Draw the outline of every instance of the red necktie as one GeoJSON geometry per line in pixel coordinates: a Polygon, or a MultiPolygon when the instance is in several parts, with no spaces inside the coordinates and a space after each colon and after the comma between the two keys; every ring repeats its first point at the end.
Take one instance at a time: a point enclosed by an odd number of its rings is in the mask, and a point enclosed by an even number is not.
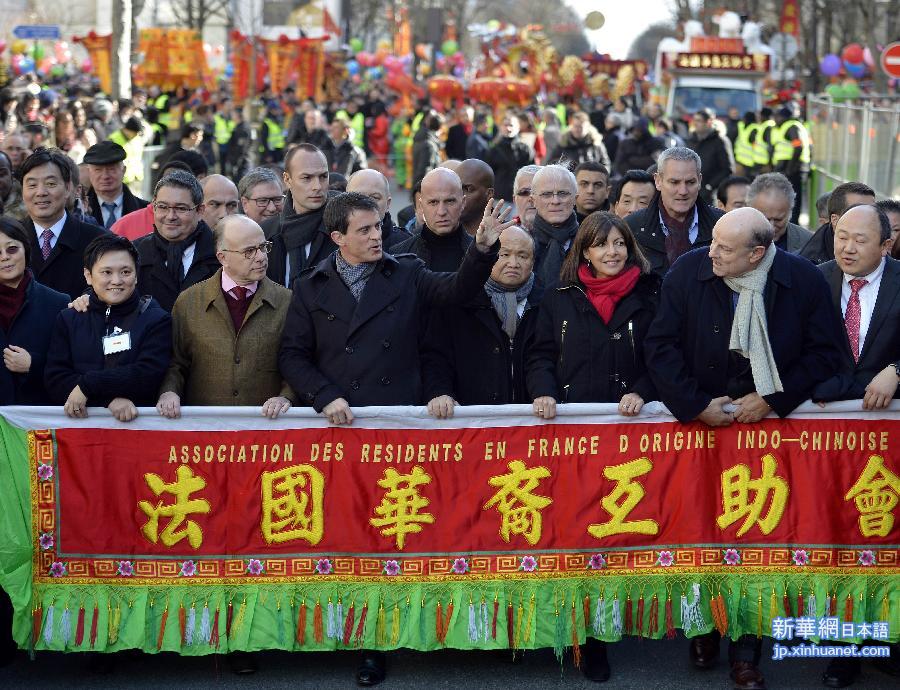
{"type": "Polygon", "coordinates": [[[245,301],[247,297],[248,289],[243,286],[235,286],[232,290],[232,292],[238,301],[245,301]]]}
{"type": "Polygon", "coordinates": [[[854,359],[857,363],[859,359],[861,311],[861,307],[859,297],[859,291],[869,282],[864,279],[854,279],[849,281],[851,292],[848,302],[845,314],[845,326],[854,359]]]}

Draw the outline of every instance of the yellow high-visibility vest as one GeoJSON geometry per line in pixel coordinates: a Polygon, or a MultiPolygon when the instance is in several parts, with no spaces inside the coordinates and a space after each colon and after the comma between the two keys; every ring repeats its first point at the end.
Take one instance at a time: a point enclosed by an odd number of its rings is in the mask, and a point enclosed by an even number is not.
{"type": "Polygon", "coordinates": [[[742,121],[739,121],[737,127],[738,133],[734,143],[734,153],[735,161],[746,169],[752,168],[755,164],[755,158],[754,145],[751,141],[751,135],[759,130],[759,126],[756,122],[748,125],[742,121]]]}
{"type": "Polygon", "coordinates": [[[774,165],[784,161],[788,161],[793,159],[795,146],[793,141],[786,139],[787,131],[792,127],[796,127],[801,145],[801,152],[800,161],[803,163],[809,163],[811,159],[811,155],[808,131],[800,121],[795,119],[785,121],[780,127],[773,128],[772,133],[773,152],[772,159],[774,165]]]}

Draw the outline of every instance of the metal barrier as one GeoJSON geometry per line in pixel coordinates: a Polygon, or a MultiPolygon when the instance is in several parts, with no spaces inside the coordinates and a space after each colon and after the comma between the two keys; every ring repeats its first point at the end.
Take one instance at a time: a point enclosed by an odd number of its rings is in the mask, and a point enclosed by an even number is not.
{"type": "Polygon", "coordinates": [[[140,183],[140,194],[136,190],[132,190],[142,198],[147,200],[151,199],[153,190],[152,185],[153,173],[151,165],[157,156],[162,152],[165,147],[161,145],[157,146],[145,146],[143,153],[144,180],[140,183]]]}
{"type": "Polygon", "coordinates": [[[809,187],[811,210],[818,196],[845,182],[854,181],[862,182],[873,188],[879,197],[900,198],[900,96],[874,96],[852,103],[835,103],[828,96],[807,95],[807,110],[812,141],[812,168],[809,187]]]}

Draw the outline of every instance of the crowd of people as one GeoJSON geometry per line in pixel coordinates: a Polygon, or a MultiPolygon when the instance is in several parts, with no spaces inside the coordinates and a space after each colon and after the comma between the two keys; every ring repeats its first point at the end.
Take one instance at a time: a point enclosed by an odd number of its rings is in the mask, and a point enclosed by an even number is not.
{"type": "MultiPolygon", "coordinates": [[[[134,420],[142,407],[176,419],[185,405],[252,405],[273,419],[297,405],[310,406],[336,425],[352,425],[356,408],[373,405],[424,405],[436,419],[451,417],[457,405],[528,403],[537,417],[552,421],[561,403],[614,402],[623,416],[637,416],[648,401],[662,401],[679,421],[719,426],[756,423],[770,413],[786,417],[803,401],[861,400],[863,410],[884,410],[897,395],[900,376],[900,202],[876,200],[874,190],[856,181],[838,186],[819,204],[810,229],[796,225],[797,183],[809,153],[788,108],[775,113],[771,159],[756,158],[734,174],[752,118],[741,119],[733,147],[711,112],[698,112],[686,143],[654,108],[639,114],[620,101],[603,112],[546,108],[540,114],[507,112],[494,127],[488,114],[463,106],[451,124],[429,107],[419,110],[408,168],[413,202],[393,219],[391,179],[401,165],[383,102],[353,99],[325,108],[299,102],[287,128],[281,102],[268,103],[255,144],[241,111],[226,98],[201,105],[166,138],[166,95],[151,91],[122,104],[95,97],[88,120],[74,102],[53,111],[39,95],[7,108],[0,154],[0,319],[4,364],[0,372],[0,404],[60,405],[74,419],[102,406],[121,422],[134,420]],[[154,165],[152,198],[144,201],[128,186],[144,176],[132,167],[136,136],[148,143],[161,135],[169,144],[154,165]]],[[[751,635],[730,643],[731,676],[737,688],[763,689],[759,640],[751,635]]],[[[611,676],[604,643],[591,639],[583,649],[585,675],[598,682],[611,676]]],[[[691,660],[709,668],[718,655],[719,637],[714,633],[691,640],[691,660]]],[[[385,676],[383,655],[366,653],[356,678],[361,685],[378,684],[385,676]]],[[[841,658],[828,665],[825,683],[853,682],[859,660],[841,658]]],[[[252,670],[252,657],[233,657],[236,671],[252,670]]]]}

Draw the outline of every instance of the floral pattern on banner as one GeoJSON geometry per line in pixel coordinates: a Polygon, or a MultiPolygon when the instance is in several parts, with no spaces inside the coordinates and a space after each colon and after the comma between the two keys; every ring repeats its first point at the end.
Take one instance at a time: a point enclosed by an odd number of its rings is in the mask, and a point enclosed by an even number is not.
{"type": "Polygon", "coordinates": [[[253,576],[258,576],[263,573],[265,569],[263,563],[260,559],[250,559],[247,561],[246,572],[253,576]]]}
{"type": "Polygon", "coordinates": [[[39,538],[39,545],[41,549],[45,551],[53,548],[54,544],[54,538],[53,533],[47,532],[41,534],[39,538]]]}
{"type": "Polygon", "coordinates": [[[519,566],[519,570],[526,572],[533,572],[537,570],[538,566],[537,560],[531,555],[523,556],[519,566]]]}
{"type": "Polygon", "coordinates": [[[40,480],[45,481],[49,481],[53,478],[54,474],[52,465],[44,463],[39,463],[37,471],[37,474],[40,480]]]}
{"type": "Polygon", "coordinates": [[[64,577],[67,573],[67,567],[65,563],[60,561],[55,561],[51,566],[49,570],[50,575],[55,578],[59,578],[64,577]]]}
{"type": "Polygon", "coordinates": [[[323,558],[316,561],[315,570],[316,573],[322,575],[328,575],[333,573],[333,565],[330,559],[326,558],[323,558]]]}
{"type": "Polygon", "coordinates": [[[454,560],[451,570],[454,574],[461,575],[465,574],[469,572],[470,568],[467,558],[458,558],[454,560]]]}
{"type": "Polygon", "coordinates": [[[738,549],[732,548],[724,550],[723,557],[723,561],[726,565],[733,566],[741,564],[741,557],[740,553],[738,549]]]}
{"type": "Polygon", "coordinates": [[[606,558],[601,554],[598,553],[591,556],[588,563],[588,569],[595,570],[599,570],[605,568],[607,564],[606,558]]]}
{"type": "Polygon", "coordinates": [[[124,561],[118,561],[117,566],[117,574],[121,576],[128,577],[133,576],[134,572],[134,568],[132,562],[123,560],[124,561]]]}
{"type": "Polygon", "coordinates": [[[807,550],[802,549],[792,550],[792,560],[795,565],[800,566],[804,566],[808,564],[809,560],[809,556],[807,550]]]}
{"type": "Polygon", "coordinates": [[[669,567],[673,565],[675,561],[674,554],[670,551],[660,551],[656,562],[658,566],[665,567],[669,567]]]}
{"type": "Polygon", "coordinates": [[[874,551],[870,550],[864,550],[860,552],[858,560],[858,564],[866,567],[875,565],[877,561],[874,551]]]}
{"type": "Polygon", "coordinates": [[[182,563],[181,569],[179,575],[186,577],[190,577],[195,576],[197,572],[196,562],[192,560],[187,560],[182,563]]]}
{"type": "Polygon", "coordinates": [[[390,576],[395,576],[401,574],[402,571],[400,563],[396,560],[389,560],[384,562],[383,573],[390,576]]]}

